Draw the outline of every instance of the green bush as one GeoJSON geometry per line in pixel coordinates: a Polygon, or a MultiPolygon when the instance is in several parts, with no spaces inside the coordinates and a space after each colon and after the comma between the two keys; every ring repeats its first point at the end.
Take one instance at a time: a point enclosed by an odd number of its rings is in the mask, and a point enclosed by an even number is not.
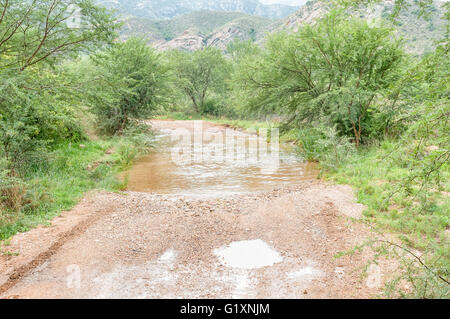
{"type": "Polygon", "coordinates": [[[298,139],[301,154],[308,160],[315,161],[319,161],[322,167],[331,170],[336,170],[341,165],[355,152],[355,148],[348,137],[344,136],[340,136],[335,128],[325,127],[317,127],[313,128],[306,128],[297,131],[297,141],[298,139]]]}
{"type": "Polygon", "coordinates": [[[195,111],[200,114],[210,114],[219,113],[219,109],[224,109],[225,107],[215,96],[225,96],[226,88],[226,81],[230,74],[230,63],[218,48],[209,47],[191,53],[178,51],[171,51],[169,54],[169,60],[174,66],[176,78],[176,86],[181,93],[191,100],[193,106],[195,111]]]}
{"type": "Polygon", "coordinates": [[[97,125],[100,132],[111,135],[121,133],[133,120],[147,118],[169,100],[170,94],[169,90],[170,78],[169,67],[161,60],[161,55],[148,46],[142,39],[131,38],[126,42],[116,44],[104,52],[97,54],[93,59],[95,67],[91,70],[89,86],[85,89],[89,92],[88,96],[92,111],[97,116],[97,125]]]}
{"type": "Polygon", "coordinates": [[[376,27],[370,26],[367,21],[346,16],[333,12],[313,25],[304,25],[295,33],[281,33],[270,35],[262,53],[248,60],[235,75],[236,81],[240,82],[248,109],[258,112],[282,115],[289,126],[299,128],[317,123],[335,128],[340,136],[351,136],[357,148],[370,133],[367,128],[373,126],[373,116],[376,112],[377,101],[387,99],[391,87],[400,77],[401,65],[404,55],[400,42],[393,37],[393,30],[384,26],[376,27]]]}

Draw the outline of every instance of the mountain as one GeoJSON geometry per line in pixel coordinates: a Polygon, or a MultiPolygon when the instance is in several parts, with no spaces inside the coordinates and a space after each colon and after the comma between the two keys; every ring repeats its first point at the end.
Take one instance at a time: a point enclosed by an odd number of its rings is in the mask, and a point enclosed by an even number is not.
{"type": "Polygon", "coordinates": [[[274,4],[266,5],[261,3],[257,0],[97,0],[97,3],[110,8],[115,8],[120,13],[126,16],[132,16],[140,18],[156,20],[170,19],[182,15],[201,10],[218,11],[237,12],[264,17],[272,19],[279,19],[287,16],[297,10],[298,6],[293,6],[278,4],[274,4]]]}
{"type": "MultiPolygon", "coordinates": [[[[173,48],[192,51],[207,46],[213,46],[225,49],[228,43],[235,39],[263,41],[263,37],[266,33],[284,30],[297,30],[301,25],[313,23],[329,11],[329,6],[325,1],[316,0],[309,1],[298,10],[285,18],[275,21],[264,17],[238,12],[214,11],[202,10],[192,12],[169,19],[157,20],[149,18],[147,14],[135,15],[125,14],[125,7],[121,7],[122,19],[125,23],[120,35],[123,40],[132,35],[144,36],[152,46],[162,50],[173,48]]],[[[443,18],[445,11],[442,7],[444,3],[435,0],[429,8],[430,14],[425,18],[420,16],[420,9],[414,0],[406,0],[410,5],[407,10],[402,10],[395,22],[395,26],[399,35],[405,39],[405,47],[408,52],[417,55],[432,51],[435,45],[435,40],[444,38],[446,22],[443,18]]],[[[378,3],[370,6],[362,6],[358,9],[349,11],[348,14],[370,20],[375,23],[381,18],[388,19],[393,9],[394,0],[382,0],[378,3]]],[[[241,4],[258,2],[251,0],[246,1],[230,0],[209,1],[203,0],[191,0],[192,7],[196,4],[214,3],[224,10],[228,8],[243,9],[247,7],[231,6],[227,8],[226,4],[241,4]]],[[[118,5],[123,2],[129,4],[140,2],[135,0],[117,0],[113,2],[118,5]]],[[[159,0],[162,9],[164,4],[185,1],[179,0],[159,0]]],[[[142,5],[155,3],[156,0],[141,0],[142,5]]],[[[143,9],[141,13],[148,12],[143,9]]]]}
{"type": "Polygon", "coordinates": [[[225,49],[228,43],[235,39],[246,40],[256,40],[263,31],[274,22],[267,18],[257,16],[253,16],[237,12],[217,12],[202,10],[173,18],[168,20],[155,21],[141,18],[131,17],[124,19],[124,25],[120,35],[123,41],[131,35],[141,36],[147,39],[150,45],[163,50],[172,48],[176,48],[190,51],[198,49],[204,46],[213,46],[225,49]]]}
{"type": "MultiPolygon", "coordinates": [[[[445,11],[443,7],[444,2],[434,1],[428,8],[430,13],[426,16],[420,16],[420,9],[415,0],[406,0],[409,6],[406,10],[402,10],[399,15],[395,20],[394,24],[397,31],[398,35],[404,38],[406,51],[410,53],[420,55],[432,51],[435,45],[435,41],[443,38],[445,34],[446,24],[444,17],[445,11]]],[[[296,12],[284,19],[276,22],[268,28],[270,32],[275,32],[283,30],[291,30],[296,31],[301,25],[314,23],[314,21],[324,15],[329,11],[329,7],[325,2],[318,0],[309,1],[296,12]]],[[[365,5],[360,7],[356,10],[348,11],[349,14],[376,22],[381,18],[388,19],[394,8],[394,0],[383,0],[376,4],[369,6],[365,5]]]]}

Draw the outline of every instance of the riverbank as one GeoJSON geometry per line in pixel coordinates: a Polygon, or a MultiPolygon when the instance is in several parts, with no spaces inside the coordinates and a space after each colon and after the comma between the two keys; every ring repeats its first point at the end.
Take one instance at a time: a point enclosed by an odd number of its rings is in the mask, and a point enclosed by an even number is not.
{"type": "Polygon", "coordinates": [[[126,188],[126,182],[118,178],[119,173],[128,168],[136,157],[146,152],[146,139],[151,139],[150,134],[143,141],[139,141],[142,136],[137,137],[132,134],[118,137],[106,138],[95,138],[77,143],[65,143],[54,146],[52,151],[45,155],[45,160],[28,169],[23,180],[23,189],[19,195],[23,203],[16,211],[0,207],[0,254],[16,254],[7,249],[10,237],[19,232],[24,232],[41,225],[49,225],[48,221],[57,216],[63,211],[72,209],[87,192],[96,189],[111,191],[118,191],[126,188]]]}

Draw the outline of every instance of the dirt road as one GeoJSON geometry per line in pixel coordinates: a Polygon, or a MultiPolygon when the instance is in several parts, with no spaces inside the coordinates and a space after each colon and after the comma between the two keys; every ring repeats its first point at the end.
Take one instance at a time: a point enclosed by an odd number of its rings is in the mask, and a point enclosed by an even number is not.
{"type": "Polygon", "coordinates": [[[117,193],[97,192],[89,194],[76,208],[54,219],[49,227],[41,227],[15,236],[6,250],[19,253],[0,256],[0,297],[5,298],[363,298],[373,296],[380,291],[378,285],[368,284],[367,279],[360,276],[368,256],[366,252],[334,259],[336,253],[350,248],[373,235],[360,224],[351,221],[360,217],[364,207],[355,202],[352,190],[346,186],[334,185],[316,180],[303,180],[297,185],[268,191],[206,199],[166,194],[131,192],[117,193]]]}

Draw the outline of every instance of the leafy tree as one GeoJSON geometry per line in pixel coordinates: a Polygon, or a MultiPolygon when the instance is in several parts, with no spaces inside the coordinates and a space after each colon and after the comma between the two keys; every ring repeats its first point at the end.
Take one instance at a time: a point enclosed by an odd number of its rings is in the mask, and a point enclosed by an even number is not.
{"type": "Polygon", "coordinates": [[[226,80],[230,71],[230,65],[218,48],[208,47],[201,50],[196,51],[192,53],[177,51],[172,52],[172,58],[178,81],[178,85],[191,100],[196,111],[202,114],[207,111],[207,99],[210,92],[221,92],[225,91],[226,85],[226,80]]]}
{"type": "Polygon", "coordinates": [[[0,0],[0,69],[15,67],[21,71],[40,62],[55,62],[69,54],[76,54],[80,52],[87,52],[113,40],[115,36],[114,32],[118,27],[112,15],[104,8],[95,5],[93,0],[32,0],[28,1],[14,0],[0,0]]]}
{"type": "Polygon", "coordinates": [[[35,160],[45,158],[45,151],[50,144],[67,139],[76,140],[82,136],[81,129],[74,118],[73,101],[73,85],[61,71],[60,62],[67,58],[80,53],[89,53],[106,44],[111,43],[115,36],[116,23],[108,11],[95,5],[92,0],[0,0],[0,174],[1,178],[0,189],[0,206],[5,202],[7,207],[17,209],[21,204],[24,186],[19,185],[27,166],[35,160]]]}
{"type": "Polygon", "coordinates": [[[167,64],[163,63],[161,55],[157,53],[142,40],[135,38],[131,38],[127,42],[117,44],[92,58],[95,66],[87,83],[92,109],[97,117],[99,129],[103,132],[109,134],[119,133],[125,129],[132,119],[146,118],[151,115],[153,111],[167,102],[169,95],[169,85],[171,81],[171,74],[167,64]]]}
{"type": "Polygon", "coordinates": [[[21,163],[31,158],[29,153],[46,144],[73,136],[81,136],[68,106],[71,97],[66,78],[55,67],[55,63],[70,55],[91,50],[111,41],[114,36],[115,25],[109,13],[102,8],[95,6],[91,0],[71,0],[33,1],[3,0],[0,5],[0,153],[6,157],[12,174],[21,163]],[[74,8],[79,8],[76,25],[68,24],[69,19],[74,17],[74,8]]]}
{"type": "Polygon", "coordinates": [[[403,55],[399,41],[394,40],[390,28],[369,26],[367,22],[359,19],[350,19],[336,13],[332,13],[312,26],[308,25],[301,28],[294,34],[278,33],[269,38],[262,59],[252,61],[238,74],[238,79],[246,84],[250,104],[254,109],[280,113],[287,117],[287,123],[299,127],[317,122],[326,122],[336,127],[339,133],[345,135],[352,135],[356,146],[359,146],[371,119],[376,111],[375,102],[387,95],[389,87],[397,78],[403,55]]]}
{"type": "MultiPolygon", "coordinates": [[[[69,84],[67,79],[61,72],[56,76],[53,71],[43,66],[33,66],[31,70],[27,70],[0,82],[0,89],[2,93],[0,99],[0,154],[5,157],[13,174],[25,164],[33,159],[33,152],[44,147],[49,144],[66,140],[79,140],[83,135],[80,126],[74,118],[74,113],[71,105],[72,99],[68,98],[69,90],[65,87],[69,84]],[[38,87],[46,87],[39,91],[38,87]]],[[[42,159],[42,154],[38,155],[42,159]]]]}
{"type": "Polygon", "coordinates": [[[242,118],[252,117],[255,114],[250,114],[246,106],[243,102],[247,100],[247,96],[246,85],[245,81],[240,81],[239,76],[243,70],[246,70],[246,67],[251,64],[251,62],[261,58],[262,50],[257,44],[251,41],[246,41],[234,40],[227,45],[227,55],[231,58],[232,64],[231,80],[228,82],[229,90],[229,108],[232,107],[236,113],[242,118]]]}

